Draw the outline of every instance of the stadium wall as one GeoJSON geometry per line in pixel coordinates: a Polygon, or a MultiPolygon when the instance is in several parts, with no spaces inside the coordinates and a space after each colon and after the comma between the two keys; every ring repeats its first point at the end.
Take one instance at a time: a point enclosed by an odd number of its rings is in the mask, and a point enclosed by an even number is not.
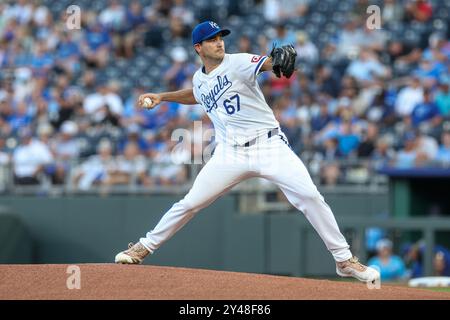
{"type": "MultiPolygon", "coordinates": [[[[305,225],[306,220],[303,215],[290,212],[269,212],[262,214],[240,214],[237,210],[237,194],[230,194],[220,199],[209,207],[203,210],[150,258],[145,261],[149,264],[236,271],[290,275],[321,275],[334,274],[332,259],[321,241],[312,228],[300,229],[299,225],[305,225]]],[[[18,241],[16,245],[25,243],[30,252],[25,260],[12,255],[8,259],[4,258],[1,263],[111,263],[117,252],[126,248],[128,242],[135,241],[158,222],[162,214],[175,202],[182,197],[174,195],[134,195],[101,197],[102,196],[70,196],[53,198],[32,196],[4,196],[0,198],[1,205],[10,208],[9,220],[13,219],[21,228],[17,229],[27,241],[18,241]]],[[[337,217],[370,217],[387,210],[388,203],[387,196],[382,194],[374,196],[369,194],[349,195],[334,194],[324,194],[337,217]]],[[[5,241],[0,243],[0,252],[4,252],[5,241]]],[[[5,225],[2,219],[0,225],[5,225]]]]}

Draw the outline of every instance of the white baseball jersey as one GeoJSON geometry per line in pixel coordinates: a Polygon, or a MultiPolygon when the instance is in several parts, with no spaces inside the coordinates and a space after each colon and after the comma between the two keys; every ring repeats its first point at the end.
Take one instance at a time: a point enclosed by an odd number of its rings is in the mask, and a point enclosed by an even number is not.
{"type": "Polygon", "coordinates": [[[257,77],[263,64],[267,57],[242,53],[237,54],[226,54],[221,64],[208,74],[204,73],[203,68],[198,69],[193,77],[193,93],[197,102],[203,106],[214,125],[216,133],[216,141],[236,145],[241,145],[271,129],[279,127],[279,124],[267,103],[257,81],[257,77]]]}

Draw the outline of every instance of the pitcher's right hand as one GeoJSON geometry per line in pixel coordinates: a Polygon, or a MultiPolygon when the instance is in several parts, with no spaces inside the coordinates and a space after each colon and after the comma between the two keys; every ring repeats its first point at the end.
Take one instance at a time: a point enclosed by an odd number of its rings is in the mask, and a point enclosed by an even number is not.
{"type": "Polygon", "coordinates": [[[155,107],[160,103],[161,103],[161,96],[158,94],[151,93],[147,93],[139,96],[138,101],[138,106],[139,106],[146,109],[152,109],[155,107]],[[151,104],[147,106],[144,100],[145,98],[150,98],[151,100],[151,104]]]}

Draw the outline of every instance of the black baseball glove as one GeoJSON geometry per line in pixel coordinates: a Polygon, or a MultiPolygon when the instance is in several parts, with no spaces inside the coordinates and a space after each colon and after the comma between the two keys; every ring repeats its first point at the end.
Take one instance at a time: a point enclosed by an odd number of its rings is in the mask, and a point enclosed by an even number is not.
{"type": "Polygon", "coordinates": [[[278,78],[280,78],[282,73],[286,78],[290,78],[294,71],[295,61],[297,54],[293,46],[291,45],[286,45],[281,47],[276,47],[274,46],[270,54],[272,61],[272,67],[273,71],[278,78]]]}

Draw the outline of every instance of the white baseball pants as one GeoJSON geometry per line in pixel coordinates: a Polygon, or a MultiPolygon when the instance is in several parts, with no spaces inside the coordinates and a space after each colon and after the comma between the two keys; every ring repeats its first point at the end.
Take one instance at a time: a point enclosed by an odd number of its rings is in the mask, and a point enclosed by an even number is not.
{"type": "Polygon", "coordinates": [[[314,184],[306,168],[300,158],[291,150],[283,133],[281,133],[270,138],[264,137],[259,139],[257,143],[249,147],[236,147],[218,143],[213,155],[198,174],[191,189],[183,199],[173,205],[164,215],[154,229],[147,233],[145,238],[141,238],[140,242],[152,253],[169,239],[192,218],[198,211],[207,206],[240,182],[251,177],[260,177],[270,180],[279,187],[293,206],[302,211],[319,235],[337,262],[345,261],[352,257],[348,244],[340,231],[331,209],[326,203],[314,184]]]}

